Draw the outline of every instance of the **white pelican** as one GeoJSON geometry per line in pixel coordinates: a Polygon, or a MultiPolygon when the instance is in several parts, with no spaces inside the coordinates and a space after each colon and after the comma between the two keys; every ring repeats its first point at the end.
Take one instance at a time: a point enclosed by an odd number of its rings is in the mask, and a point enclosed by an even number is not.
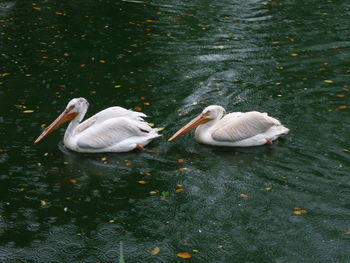
{"type": "Polygon", "coordinates": [[[288,133],[289,129],[285,127],[276,119],[269,116],[265,113],[254,111],[244,113],[240,112],[230,113],[226,115],[225,110],[223,107],[216,105],[212,105],[205,108],[202,113],[179,130],[168,140],[169,142],[197,127],[195,131],[195,139],[199,142],[205,144],[220,146],[242,147],[257,146],[266,144],[270,144],[280,136],[284,134],[288,133]]]}
{"type": "Polygon", "coordinates": [[[137,149],[143,150],[145,146],[153,139],[159,136],[156,129],[151,128],[149,124],[142,119],[147,116],[143,113],[128,110],[117,106],[108,108],[99,112],[81,123],[88,108],[89,104],[85,98],[74,98],[68,104],[66,108],[51,125],[46,128],[34,143],[37,143],[58,127],[64,122],[71,121],[65,133],[64,140],[64,145],[69,149],[74,151],[88,153],[111,152],[125,152],[137,149]]]}

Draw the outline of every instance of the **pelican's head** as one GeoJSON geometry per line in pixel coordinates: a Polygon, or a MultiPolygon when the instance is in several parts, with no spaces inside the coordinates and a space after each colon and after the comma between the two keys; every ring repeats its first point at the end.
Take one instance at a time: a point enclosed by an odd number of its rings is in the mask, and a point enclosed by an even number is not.
{"type": "Polygon", "coordinates": [[[176,138],[186,133],[200,125],[208,122],[214,120],[221,119],[226,112],[224,108],[220,106],[216,105],[210,105],[203,110],[201,114],[200,114],[195,118],[175,133],[168,141],[169,142],[173,141],[176,138]]]}
{"type": "Polygon", "coordinates": [[[226,114],[226,113],[225,109],[221,106],[217,105],[211,105],[207,107],[202,111],[202,115],[204,115],[207,120],[220,119],[226,114]]]}
{"type": "Polygon", "coordinates": [[[50,124],[35,141],[34,143],[36,144],[49,134],[56,129],[62,124],[68,121],[75,119],[79,122],[82,120],[88,108],[89,104],[86,99],[82,98],[73,98],[68,104],[65,110],[57,117],[55,121],[50,124]]]}
{"type": "Polygon", "coordinates": [[[75,98],[69,101],[69,102],[67,105],[66,110],[67,110],[71,113],[76,113],[76,117],[79,119],[79,123],[82,120],[89,106],[89,105],[88,101],[84,98],[80,97],[81,98],[75,98]]]}

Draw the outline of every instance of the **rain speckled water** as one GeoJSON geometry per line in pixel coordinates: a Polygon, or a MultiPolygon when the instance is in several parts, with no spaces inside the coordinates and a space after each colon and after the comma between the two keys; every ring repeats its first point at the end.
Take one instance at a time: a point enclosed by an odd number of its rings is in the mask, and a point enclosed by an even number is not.
{"type": "Polygon", "coordinates": [[[0,262],[119,262],[121,241],[126,262],[350,262],[350,168],[349,102],[350,58],[350,1],[282,1],[276,0],[220,1],[109,1],[0,1],[0,35],[1,39],[0,102],[0,262]],[[91,103],[87,116],[114,105],[140,110],[149,115],[148,121],[163,129],[162,136],[150,143],[144,152],[138,151],[120,154],[79,154],[67,150],[62,143],[65,125],[37,145],[32,145],[44,126],[53,121],[72,97],[84,97],[91,103]],[[166,141],[172,134],[210,104],[220,104],[229,112],[258,110],[274,116],[290,129],[290,133],[269,146],[246,148],[225,148],[202,145],[194,140],[193,133],[185,135],[170,144],[166,141]],[[192,257],[188,259],[179,258],[185,255],[192,257]]]}

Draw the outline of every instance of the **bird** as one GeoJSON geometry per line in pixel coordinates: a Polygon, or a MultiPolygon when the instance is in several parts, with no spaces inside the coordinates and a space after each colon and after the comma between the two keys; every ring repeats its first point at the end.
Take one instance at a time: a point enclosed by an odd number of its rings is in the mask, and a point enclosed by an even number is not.
{"type": "Polygon", "coordinates": [[[35,141],[34,144],[38,143],[45,137],[65,122],[71,121],[65,133],[63,142],[66,147],[73,151],[85,153],[120,152],[128,152],[135,149],[144,150],[144,147],[153,139],[160,136],[157,129],[151,127],[143,118],[147,116],[143,113],[130,110],[118,106],[110,107],[101,111],[82,122],[89,106],[88,101],[83,97],[70,100],[66,108],[41,134],[35,141]]]}
{"type": "Polygon", "coordinates": [[[242,147],[261,146],[259,145],[270,144],[280,136],[289,132],[289,129],[282,125],[280,121],[275,118],[268,116],[268,114],[256,111],[227,113],[222,106],[216,105],[210,105],[203,110],[199,115],[175,133],[172,137],[168,139],[169,142],[186,133],[195,128],[195,138],[197,142],[210,145],[219,146],[242,147]]]}

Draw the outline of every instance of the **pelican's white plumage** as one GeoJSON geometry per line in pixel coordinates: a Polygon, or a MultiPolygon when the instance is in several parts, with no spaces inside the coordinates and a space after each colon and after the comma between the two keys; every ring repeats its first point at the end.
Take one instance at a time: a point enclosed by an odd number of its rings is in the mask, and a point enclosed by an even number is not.
{"type": "Polygon", "coordinates": [[[142,149],[153,139],[159,136],[157,129],[151,128],[149,124],[142,119],[147,116],[143,113],[128,110],[117,106],[105,109],[81,123],[88,108],[89,104],[84,98],[75,98],[69,102],[64,112],[49,126],[48,126],[35,142],[36,143],[40,141],[65,121],[71,121],[65,133],[64,140],[64,144],[68,149],[79,152],[93,153],[104,152],[126,152],[134,150],[135,148],[142,149]]]}
{"type": "Polygon", "coordinates": [[[289,129],[282,125],[279,120],[269,116],[265,113],[254,111],[244,113],[240,112],[230,113],[225,116],[225,110],[223,107],[216,105],[212,105],[205,108],[201,114],[186,125],[173,135],[168,141],[171,141],[194,128],[197,127],[195,133],[195,138],[198,142],[211,145],[222,146],[242,147],[257,146],[265,144],[270,144],[280,136],[289,132],[289,129]]]}

